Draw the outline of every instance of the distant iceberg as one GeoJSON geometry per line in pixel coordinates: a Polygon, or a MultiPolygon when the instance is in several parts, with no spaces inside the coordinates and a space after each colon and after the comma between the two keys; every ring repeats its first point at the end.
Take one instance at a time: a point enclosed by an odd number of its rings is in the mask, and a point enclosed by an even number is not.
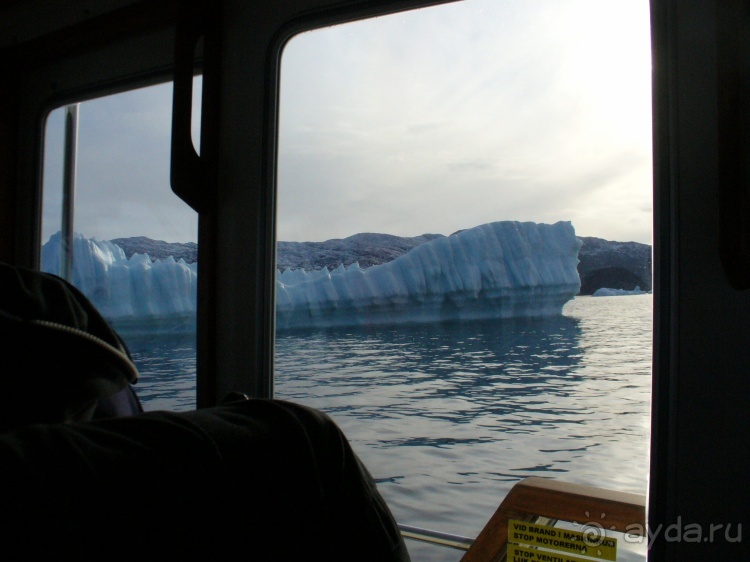
{"type": "MultiPolygon", "coordinates": [[[[276,298],[276,324],[279,329],[302,327],[333,326],[560,315],[564,304],[579,292],[578,251],[581,245],[570,222],[544,224],[505,221],[487,224],[429,241],[390,262],[362,269],[357,262],[346,268],[342,265],[330,272],[326,267],[316,271],[290,270],[277,273],[276,298]]],[[[120,247],[108,241],[99,241],[76,234],[74,241],[73,282],[109,320],[136,320],[181,317],[196,314],[197,264],[171,258],[153,261],[145,254],[134,254],[129,260],[120,247]]],[[[57,232],[42,248],[42,269],[57,274],[60,261],[60,236],[57,232]]]]}
{"type": "Polygon", "coordinates": [[[596,297],[605,296],[617,296],[638,295],[650,293],[649,292],[641,290],[639,286],[636,286],[633,290],[629,290],[612,288],[599,288],[591,295],[596,297]]]}
{"type": "Polygon", "coordinates": [[[311,272],[287,270],[278,274],[276,296],[276,326],[281,329],[316,326],[336,326],[471,319],[491,319],[559,315],[564,304],[580,291],[580,280],[577,269],[580,243],[570,222],[559,222],[553,225],[524,222],[503,221],[483,225],[425,243],[388,263],[362,269],[355,263],[346,270],[342,266],[330,272],[325,268],[311,272]]]}

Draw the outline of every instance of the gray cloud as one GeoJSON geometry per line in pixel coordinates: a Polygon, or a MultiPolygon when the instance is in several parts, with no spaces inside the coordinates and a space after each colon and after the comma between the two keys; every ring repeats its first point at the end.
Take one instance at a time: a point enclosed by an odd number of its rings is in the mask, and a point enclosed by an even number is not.
{"type": "MultiPolygon", "coordinates": [[[[191,209],[172,193],[169,180],[171,109],[171,83],[159,86],[85,102],[79,105],[75,230],[87,236],[102,239],[139,235],[171,241],[195,240],[197,236],[197,217],[191,209]]],[[[50,114],[46,130],[45,206],[43,240],[60,228],[60,210],[64,108],[50,114]]]]}
{"type": "MultiPolygon", "coordinates": [[[[648,2],[579,0],[564,4],[551,0],[467,0],[462,2],[304,33],[290,41],[282,56],[278,232],[281,240],[325,240],[367,231],[411,236],[429,232],[446,234],[493,220],[573,221],[579,234],[651,242],[651,173],[648,2]]],[[[196,240],[196,215],[172,194],[169,183],[170,84],[81,104],[77,231],[101,238],[141,235],[172,241],[196,240]]],[[[60,113],[54,113],[47,128],[44,237],[59,229],[59,188],[62,152],[60,113]]]]}
{"type": "Polygon", "coordinates": [[[583,12],[568,11],[559,3],[471,1],[308,33],[293,40],[285,50],[282,80],[282,118],[280,151],[279,232],[282,239],[304,240],[341,237],[367,229],[411,236],[429,231],[447,233],[491,220],[510,219],[543,221],[570,220],[586,234],[650,240],[650,220],[643,221],[644,209],[650,209],[651,187],[650,113],[636,111],[649,105],[649,61],[645,50],[621,45],[628,36],[645,42],[648,55],[648,6],[631,3],[573,2],[583,12]],[[634,7],[641,12],[633,17],[638,29],[607,28],[609,39],[581,15],[623,19],[623,10],[634,7]],[[601,66],[602,54],[621,64],[616,72],[601,66]],[[627,60],[628,50],[641,59],[627,60]],[[300,198],[300,189],[315,196],[300,198]]]}

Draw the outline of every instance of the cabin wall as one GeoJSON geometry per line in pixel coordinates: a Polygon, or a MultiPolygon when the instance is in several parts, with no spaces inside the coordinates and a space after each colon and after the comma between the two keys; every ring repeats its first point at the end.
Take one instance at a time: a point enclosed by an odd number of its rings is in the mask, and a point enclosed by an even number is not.
{"type": "Polygon", "coordinates": [[[750,513],[746,480],[750,469],[749,426],[750,367],[750,290],[739,291],[731,287],[720,259],[719,168],[719,122],[717,92],[717,3],[701,0],[654,3],[656,89],[655,93],[656,247],[655,354],[651,484],[649,510],[651,531],[657,534],[650,560],[712,560],[722,553],[738,557],[746,548],[736,538],[738,524],[746,523],[750,513]],[[698,541],[685,530],[688,524],[704,533],[698,541]],[[672,530],[668,536],[664,533],[671,524],[672,530]],[[733,526],[725,536],[727,523],[733,526]],[[715,537],[708,536],[712,525],[715,537]]]}
{"type": "MultiPolygon", "coordinates": [[[[649,517],[654,543],[650,561],[675,560],[744,559],[750,535],[738,537],[738,525],[750,521],[750,437],[746,431],[750,424],[750,291],[731,287],[720,259],[720,130],[725,124],[718,110],[717,39],[721,33],[716,14],[723,0],[653,0],[655,98],[654,383],[649,517]],[[698,541],[686,532],[688,524],[704,533],[698,541]]],[[[219,166],[215,211],[201,216],[200,241],[204,259],[213,259],[210,277],[201,276],[204,329],[199,358],[199,405],[209,406],[227,392],[242,387],[259,396],[271,395],[274,211],[274,143],[277,55],[284,39],[297,30],[391,9],[414,7],[420,2],[357,2],[350,11],[334,0],[264,1],[225,0],[223,16],[219,128],[207,142],[215,144],[219,166]]],[[[67,2],[65,12],[52,15],[61,2],[16,2],[11,17],[0,19],[0,54],[8,67],[0,91],[0,260],[32,266],[38,249],[39,141],[45,108],[84,96],[92,96],[170,79],[176,1],[116,2],[108,5],[128,10],[108,16],[101,2],[67,2]]],[[[750,61],[750,51],[740,55],[750,61]]]]}
{"type": "MultiPolygon", "coordinates": [[[[0,229],[0,258],[25,267],[37,267],[41,242],[41,219],[42,147],[46,115],[52,110],[66,104],[165,81],[171,79],[176,5],[172,0],[151,0],[144,2],[113,0],[90,7],[91,2],[82,1],[50,5],[46,2],[18,3],[11,15],[18,18],[18,32],[11,37],[2,34],[0,41],[0,55],[13,77],[0,84],[0,101],[8,102],[0,110],[0,164],[1,210],[3,219],[0,229]],[[41,14],[38,28],[29,24],[36,13],[41,14]]],[[[0,26],[0,31],[8,26],[9,19],[0,26]]]]}
{"type": "Polygon", "coordinates": [[[14,248],[16,191],[16,166],[17,150],[16,139],[17,125],[16,98],[13,79],[9,79],[0,83],[0,218],[0,261],[14,264],[14,248]]]}

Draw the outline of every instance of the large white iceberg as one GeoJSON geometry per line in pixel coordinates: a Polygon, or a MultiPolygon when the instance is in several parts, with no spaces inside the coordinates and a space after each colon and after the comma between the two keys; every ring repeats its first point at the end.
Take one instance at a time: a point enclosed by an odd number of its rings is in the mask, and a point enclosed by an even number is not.
{"type": "Polygon", "coordinates": [[[580,280],[577,269],[580,243],[570,222],[559,222],[554,225],[506,221],[486,224],[423,244],[388,263],[362,269],[356,264],[329,272],[325,269],[308,273],[288,270],[277,276],[276,324],[279,329],[315,326],[333,326],[557,315],[561,314],[563,305],[580,291],[580,280]]]}
{"type": "MultiPolygon", "coordinates": [[[[290,270],[277,273],[276,300],[276,324],[279,329],[318,326],[332,326],[556,315],[561,313],[563,305],[579,292],[578,251],[581,245],[570,222],[559,222],[554,225],[506,221],[487,224],[429,241],[388,263],[361,269],[357,263],[330,271],[325,267],[318,271],[290,270]]],[[[177,317],[196,314],[197,263],[189,264],[171,259],[152,261],[146,254],[135,254],[129,260],[120,247],[108,241],[99,241],[76,234],[74,241],[73,282],[108,319],[117,321],[177,317]]],[[[58,232],[42,248],[42,270],[58,274],[60,261],[60,236],[58,232]]]]}

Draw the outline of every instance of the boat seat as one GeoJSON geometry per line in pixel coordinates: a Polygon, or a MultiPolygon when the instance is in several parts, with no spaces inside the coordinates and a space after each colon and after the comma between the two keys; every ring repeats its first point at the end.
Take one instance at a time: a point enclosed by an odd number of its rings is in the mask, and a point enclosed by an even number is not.
{"type": "Polygon", "coordinates": [[[69,554],[78,559],[193,559],[200,554],[226,560],[244,550],[252,560],[294,560],[299,559],[405,561],[409,559],[401,534],[373,479],[332,419],[318,410],[279,400],[248,400],[241,392],[219,406],[184,412],[144,412],[132,388],[139,374],[123,341],[81,291],[59,276],[0,263],[0,336],[6,362],[0,399],[0,535],[5,551],[23,553],[23,559],[55,559],[69,554]]]}
{"type": "Polygon", "coordinates": [[[120,559],[194,559],[203,555],[220,561],[240,556],[251,560],[406,561],[410,559],[395,522],[370,474],[352,450],[344,434],[330,418],[317,410],[284,401],[249,399],[186,412],[147,412],[139,415],[77,422],[32,425],[0,434],[0,495],[4,502],[0,524],[4,551],[24,553],[24,559],[52,559],[68,554],[79,560],[120,559]]]}

